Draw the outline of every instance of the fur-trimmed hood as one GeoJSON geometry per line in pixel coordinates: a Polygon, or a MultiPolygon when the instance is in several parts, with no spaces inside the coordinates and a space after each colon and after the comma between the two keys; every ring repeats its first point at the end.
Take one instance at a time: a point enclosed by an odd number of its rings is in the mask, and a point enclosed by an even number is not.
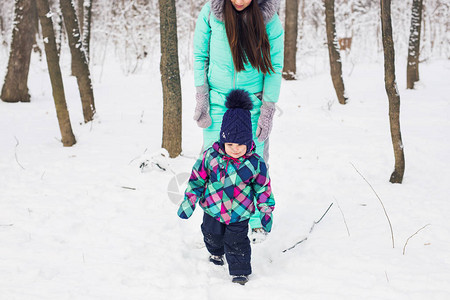
{"type": "MultiPolygon", "coordinates": [[[[258,3],[262,13],[265,24],[266,23],[272,18],[277,11],[280,5],[280,0],[252,0],[254,1],[258,1],[258,3]]],[[[216,18],[222,22],[223,22],[223,5],[224,1],[230,1],[228,0],[211,0],[211,10],[216,18]]]]}

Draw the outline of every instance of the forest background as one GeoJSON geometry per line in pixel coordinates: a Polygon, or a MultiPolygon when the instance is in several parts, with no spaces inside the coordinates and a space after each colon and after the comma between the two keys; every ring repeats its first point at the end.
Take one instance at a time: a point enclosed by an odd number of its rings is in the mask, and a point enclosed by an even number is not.
{"type": "MultiPolygon", "coordinates": [[[[389,134],[388,104],[383,79],[383,47],[381,35],[380,2],[371,0],[335,0],[337,38],[352,38],[352,48],[341,51],[343,72],[349,97],[347,105],[337,103],[330,78],[324,8],[324,2],[319,0],[299,0],[296,80],[283,80],[271,141],[271,175],[277,202],[273,231],[263,243],[253,245],[252,262],[254,273],[245,287],[231,285],[226,268],[218,269],[209,264],[200,233],[201,210],[197,209],[190,221],[181,220],[176,216],[177,204],[168,192],[172,179],[189,172],[201,148],[201,131],[192,119],[195,92],[192,73],[192,42],[196,16],[205,1],[177,1],[178,47],[183,98],[183,153],[172,160],[161,147],[163,110],[160,67],[161,58],[158,1],[96,1],[92,1],[92,21],[89,63],[97,107],[93,121],[84,123],[77,85],[71,73],[71,56],[61,18],[60,1],[50,1],[57,40],[61,48],[60,61],[68,103],[77,142],[73,147],[62,147],[57,125],[42,36],[38,37],[31,59],[29,79],[30,103],[0,103],[0,298],[11,299],[240,299],[297,299],[300,295],[306,299],[450,299],[449,191],[449,107],[450,49],[449,0],[424,0],[420,55],[421,78],[415,90],[406,90],[405,83],[412,0],[392,2],[392,21],[399,91],[402,103],[401,121],[405,142],[406,162],[405,181],[401,184],[388,183],[392,168],[392,145],[389,134]],[[382,201],[392,224],[392,238],[386,217],[378,200],[382,201]],[[328,207],[329,211],[318,225],[318,221],[328,207]]],[[[14,1],[0,1],[0,80],[6,74],[14,17],[14,1]]],[[[281,1],[280,16],[284,25],[286,1],[281,1]]],[[[75,1],[77,10],[86,1],[75,1]]]]}
{"type": "MultiPolygon", "coordinates": [[[[91,65],[102,65],[111,60],[118,61],[125,75],[138,72],[147,61],[159,69],[160,47],[159,20],[159,8],[157,0],[115,0],[111,1],[101,0],[93,0],[92,4],[91,55],[91,65]]],[[[378,61],[382,60],[381,26],[380,19],[380,2],[371,0],[335,0],[336,31],[338,38],[352,37],[352,45],[347,58],[351,64],[378,61]]],[[[297,51],[298,79],[304,78],[321,72],[327,65],[327,54],[324,9],[323,0],[299,0],[299,10],[297,51]]],[[[421,47],[420,56],[422,62],[433,58],[448,58],[450,54],[450,23],[449,18],[450,4],[449,0],[425,0],[423,6],[423,24],[421,36],[421,47]]],[[[180,71],[182,75],[192,70],[192,43],[196,17],[206,0],[194,1],[186,1],[176,0],[180,71]]],[[[406,56],[411,23],[411,8],[412,0],[392,1],[392,20],[395,50],[399,57],[406,56]]],[[[6,68],[14,14],[14,1],[0,1],[0,8],[0,68],[6,68]]],[[[55,25],[62,24],[58,1],[51,0],[52,11],[56,12],[53,17],[55,25]]],[[[285,1],[281,1],[280,14],[282,22],[284,22],[285,1]]],[[[56,28],[57,35],[64,40],[65,36],[61,28],[56,28]]],[[[74,1],[76,9],[84,0],[74,1]]],[[[43,52],[42,40],[38,40],[38,44],[43,52]]]]}

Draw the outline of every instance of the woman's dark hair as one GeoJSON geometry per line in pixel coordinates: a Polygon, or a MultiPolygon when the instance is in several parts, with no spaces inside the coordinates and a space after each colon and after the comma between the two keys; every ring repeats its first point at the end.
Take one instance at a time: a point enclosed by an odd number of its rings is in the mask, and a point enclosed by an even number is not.
{"type": "Polygon", "coordinates": [[[258,5],[257,0],[253,0],[248,7],[241,12],[236,11],[230,0],[224,0],[224,19],[226,31],[235,67],[238,72],[245,70],[244,64],[248,62],[256,69],[264,74],[276,73],[271,63],[270,50],[270,45],[262,14],[258,5]]]}

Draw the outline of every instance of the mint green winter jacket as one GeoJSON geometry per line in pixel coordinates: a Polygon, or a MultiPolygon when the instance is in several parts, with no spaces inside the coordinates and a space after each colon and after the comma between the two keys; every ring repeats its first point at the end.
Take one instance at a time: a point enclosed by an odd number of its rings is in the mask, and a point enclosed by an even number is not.
{"type": "Polygon", "coordinates": [[[259,5],[263,15],[270,44],[270,51],[272,64],[275,72],[265,75],[252,67],[250,63],[245,64],[245,71],[236,72],[234,66],[230,48],[223,21],[223,0],[212,0],[204,6],[199,14],[194,35],[194,75],[196,90],[204,93],[210,90],[210,89],[223,94],[227,93],[232,89],[244,89],[253,94],[262,92],[263,96],[262,100],[269,102],[277,102],[279,96],[284,55],[284,34],[281,22],[276,12],[279,4],[279,0],[258,0],[259,5]]]}

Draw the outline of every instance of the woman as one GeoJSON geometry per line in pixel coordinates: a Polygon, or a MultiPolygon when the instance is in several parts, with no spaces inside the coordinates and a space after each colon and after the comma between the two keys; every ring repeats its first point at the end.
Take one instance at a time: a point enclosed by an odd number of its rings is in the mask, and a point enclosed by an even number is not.
{"type": "MultiPolygon", "coordinates": [[[[272,126],[272,121],[275,110],[275,104],[278,100],[281,82],[281,73],[283,65],[284,43],[283,29],[279,18],[276,12],[279,6],[279,0],[211,0],[202,9],[197,21],[194,36],[194,74],[196,90],[196,107],[194,117],[198,125],[203,128],[203,149],[207,149],[218,140],[223,116],[226,110],[225,103],[227,93],[233,89],[244,89],[250,93],[253,106],[251,113],[253,136],[256,146],[256,152],[268,162],[268,139],[272,126]]],[[[253,232],[263,231],[257,210],[249,222],[253,232]]]]}

